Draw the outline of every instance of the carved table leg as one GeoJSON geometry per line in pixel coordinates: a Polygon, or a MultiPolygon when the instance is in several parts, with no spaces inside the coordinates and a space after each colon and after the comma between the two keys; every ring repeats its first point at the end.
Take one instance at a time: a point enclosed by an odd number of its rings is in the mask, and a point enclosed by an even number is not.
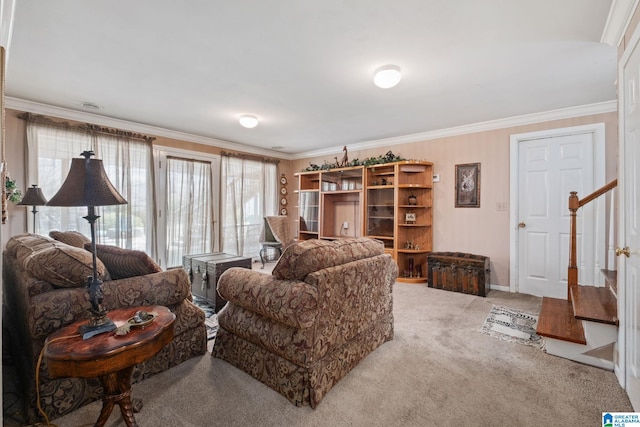
{"type": "Polygon", "coordinates": [[[131,396],[131,374],[134,367],[130,367],[116,373],[110,374],[100,377],[104,389],[103,406],[99,417],[94,426],[97,427],[103,427],[108,419],[112,411],[115,404],[119,405],[122,416],[125,423],[128,427],[138,427],[133,414],[133,408],[131,396]]]}

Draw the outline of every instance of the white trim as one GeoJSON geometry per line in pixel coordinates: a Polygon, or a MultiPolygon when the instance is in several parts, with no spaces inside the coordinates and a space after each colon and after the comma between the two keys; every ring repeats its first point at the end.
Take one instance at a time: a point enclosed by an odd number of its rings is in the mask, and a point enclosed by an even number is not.
{"type": "Polygon", "coordinates": [[[492,290],[496,290],[506,292],[510,292],[510,287],[508,286],[496,285],[492,284],[488,287],[492,290]]]}
{"type": "Polygon", "coordinates": [[[289,155],[281,152],[250,146],[232,142],[153,126],[81,111],[34,102],[6,96],[5,103],[5,108],[45,115],[64,119],[91,123],[109,127],[115,127],[124,130],[142,133],[169,138],[181,141],[187,141],[220,148],[273,157],[290,160],[289,155]]]}
{"type": "MultiPolygon", "coordinates": [[[[183,141],[188,141],[223,148],[270,156],[287,160],[292,160],[331,155],[335,155],[336,150],[342,151],[343,145],[317,150],[294,154],[289,154],[271,150],[267,150],[222,140],[190,134],[103,116],[91,113],[73,110],[10,97],[6,97],[6,108],[46,115],[71,120],[89,122],[105,126],[111,126],[126,130],[170,138],[183,141]]],[[[474,133],[569,118],[613,112],[617,111],[617,100],[591,104],[489,121],[432,131],[378,140],[373,140],[349,145],[349,150],[354,151],[417,142],[433,139],[474,133]]]]}
{"type": "Polygon", "coordinates": [[[619,46],[631,20],[633,15],[633,11],[636,9],[639,0],[613,0],[609,13],[601,38],[601,42],[615,47],[619,46]]]}
{"type": "MultiPolygon", "coordinates": [[[[619,260],[617,267],[618,287],[618,315],[619,323],[617,347],[617,362],[615,372],[620,385],[627,390],[626,377],[629,366],[627,362],[627,349],[626,330],[627,320],[632,314],[627,313],[626,262],[619,260]]],[[[627,89],[622,86],[623,90],[618,91],[619,112],[618,119],[618,232],[618,245],[623,248],[626,244],[625,227],[625,193],[626,189],[625,180],[624,156],[626,139],[625,132],[625,120],[626,114],[625,109],[627,89]]],[[[634,31],[626,46],[618,65],[618,81],[621,85],[625,85],[624,78],[625,67],[638,43],[640,43],[640,25],[634,31]]]]}
{"type": "MultiPolygon", "coordinates": [[[[220,172],[221,156],[216,154],[204,153],[172,147],[158,146],[154,146],[153,152],[153,156],[156,180],[157,208],[157,216],[158,230],[166,230],[166,214],[165,210],[166,204],[166,157],[171,155],[184,158],[211,162],[212,184],[212,188],[213,198],[212,202],[213,210],[213,252],[219,251],[220,243],[219,217],[220,213],[219,203],[220,191],[220,172]],[[162,161],[162,167],[159,166],[162,161]]],[[[161,258],[164,263],[164,268],[167,268],[166,263],[166,258],[167,254],[166,247],[166,235],[159,232],[157,237],[158,245],[158,258],[161,258]]]]}
{"type": "MultiPolygon", "coordinates": [[[[593,173],[595,190],[605,184],[606,174],[606,160],[605,123],[596,123],[592,124],[517,134],[510,135],[510,257],[510,272],[509,287],[512,292],[519,292],[518,237],[519,214],[518,209],[519,146],[521,142],[538,139],[585,133],[594,133],[594,168],[593,173]]],[[[598,243],[603,249],[597,256],[603,256],[605,240],[598,243]]],[[[598,263],[604,266],[604,258],[598,263]]],[[[598,237],[602,238],[604,234],[600,233],[598,237]]]]}
{"type": "MultiPolygon", "coordinates": [[[[349,144],[349,151],[354,151],[424,141],[434,139],[475,133],[492,130],[570,118],[613,112],[617,111],[617,101],[614,100],[580,106],[554,110],[482,122],[450,128],[414,134],[364,142],[355,144],[349,144]]],[[[335,155],[336,150],[341,151],[343,146],[340,146],[291,155],[293,159],[297,159],[335,155]]]]}
{"type": "Polygon", "coordinates": [[[509,280],[509,287],[511,292],[519,292],[519,268],[517,260],[518,252],[518,241],[517,239],[518,231],[516,227],[519,222],[518,217],[518,207],[514,205],[517,199],[518,190],[519,158],[518,141],[513,134],[510,138],[510,192],[509,237],[510,241],[509,280]]]}

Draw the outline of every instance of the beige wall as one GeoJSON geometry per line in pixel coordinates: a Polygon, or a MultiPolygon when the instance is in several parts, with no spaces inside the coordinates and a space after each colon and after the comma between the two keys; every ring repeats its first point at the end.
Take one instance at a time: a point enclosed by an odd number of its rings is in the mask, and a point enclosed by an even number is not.
{"type": "MultiPolygon", "coordinates": [[[[349,152],[349,159],[375,157],[390,150],[404,158],[426,160],[434,163],[434,172],[441,175],[441,182],[434,184],[434,251],[460,251],[485,255],[491,257],[491,285],[509,286],[509,166],[509,150],[510,136],[514,134],[603,122],[606,126],[607,163],[606,168],[607,182],[616,177],[617,151],[617,113],[607,113],[456,136],[373,149],[349,152]],[[454,173],[456,164],[481,162],[481,208],[454,208],[454,173]],[[497,211],[497,203],[505,204],[505,210],[497,211]]],[[[7,110],[7,127],[6,131],[8,170],[20,188],[24,189],[31,184],[26,182],[25,159],[26,144],[25,121],[18,119],[19,111],[7,110]]],[[[311,163],[323,164],[325,160],[332,162],[334,155],[326,158],[311,158],[292,161],[280,160],[279,168],[289,179],[289,209],[293,230],[296,204],[294,192],[298,185],[292,174],[305,168],[311,163]]],[[[3,231],[2,248],[10,236],[24,232],[29,212],[27,208],[9,203],[9,220],[3,231]]],[[[220,148],[159,137],[153,145],[173,147],[219,155],[220,148]]],[[[335,157],[341,158],[343,151],[336,149],[335,157]]]]}
{"type": "MultiPolygon", "coordinates": [[[[459,251],[489,256],[491,260],[491,285],[509,286],[509,269],[510,243],[509,239],[510,189],[510,158],[509,147],[511,134],[515,134],[595,123],[605,123],[607,152],[606,167],[607,183],[616,177],[617,149],[617,113],[608,113],[575,118],[436,139],[369,150],[349,152],[349,159],[376,157],[389,150],[404,158],[430,161],[434,163],[434,173],[440,174],[441,181],[434,184],[434,214],[433,245],[434,251],[459,251]],[[481,208],[454,208],[454,177],[456,164],[481,162],[481,208]],[[497,211],[497,203],[505,204],[505,210],[497,211]]],[[[293,171],[301,171],[312,163],[322,165],[325,160],[332,162],[334,155],[324,158],[312,158],[294,161],[292,167],[293,171]]],[[[341,158],[342,152],[336,151],[335,155],[341,158]]]]}
{"type": "MultiPolygon", "coordinates": [[[[8,174],[15,180],[17,185],[23,192],[32,184],[38,184],[26,182],[25,160],[26,158],[26,125],[24,121],[17,118],[19,112],[12,110],[6,110],[6,124],[5,133],[7,164],[8,174]]],[[[32,215],[28,208],[23,206],[18,206],[9,201],[7,223],[3,226],[2,243],[4,249],[7,240],[12,236],[26,231],[26,226],[27,214],[32,215]]],[[[53,195],[45,195],[50,198],[53,195]]]]}
{"type": "MultiPolygon", "coordinates": [[[[6,114],[6,147],[8,169],[11,177],[16,180],[18,187],[24,191],[29,185],[38,183],[28,183],[25,168],[26,150],[26,122],[18,117],[24,112],[7,109],[6,114]]],[[[8,202],[8,223],[4,225],[1,244],[3,248],[10,237],[27,231],[27,220],[32,221],[30,207],[18,206],[13,203],[8,202]]],[[[170,147],[210,154],[220,154],[222,148],[152,135],[148,135],[157,137],[153,142],[154,148],[170,147]]],[[[284,173],[292,182],[291,169],[291,162],[287,160],[281,160],[278,166],[279,173],[284,173]]],[[[52,118],[57,121],[69,121],[67,120],[52,118]]],[[[53,194],[45,194],[49,199],[53,194]]],[[[292,196],[288,196],[292,206],[292,196]]],[[[235,150],[224,149],[228,152],[235,150]]],[[[291,184],[288,191],[292,191],[291,184]]]]}

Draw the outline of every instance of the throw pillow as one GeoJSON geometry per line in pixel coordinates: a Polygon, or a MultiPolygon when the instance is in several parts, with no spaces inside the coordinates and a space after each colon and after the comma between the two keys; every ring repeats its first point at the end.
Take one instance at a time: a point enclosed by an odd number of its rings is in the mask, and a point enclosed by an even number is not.
{"type": "MultiPolygon", "coordinates": [[[[37,278],[50,283],[56,287],[69,288],[85,286],[88,277],[93,275],[93,267],[92,254],[86,250],[52,240],[48,247],[42,247],[38,250],[25,257],[23,261],[23,267],[28,273],[37,278]]],[[[103,263],[97,260],[97,272],[100,278],[104,280],[108,280],[107,271],[103,263]]]]}
{"type": "Polygon", "coordinates": [[[7,254],[10,256],[15,256],[21,264],[24,264],[24,258],[41,249],[46,247],[50,247],[54,241],[54,240],[46,236],[29,233],[25,233],[11,237],[7,243],[6,248],[7,254]]]}
{"type": "MultiPolygon", "coordinates": [[[[110,274],[112,280],[144,275],[163,271],[161,267],[143,251],[124,249],[115,246],[96,244],[96,255],[105,265],[110,274]]],[[[91,242],[85,244],[85,249],[91,251],[91,242]]]]}
{"type": "Polygon", "coordinates": [[[60,231],[51,231],[49,234],[50,237],[54,239],[75,247],[84,248],[85,243],[89,242],[90,244],[91,240],[88,237],[81,233],[76,231],[68,231],[64,232],[60,231]]]}

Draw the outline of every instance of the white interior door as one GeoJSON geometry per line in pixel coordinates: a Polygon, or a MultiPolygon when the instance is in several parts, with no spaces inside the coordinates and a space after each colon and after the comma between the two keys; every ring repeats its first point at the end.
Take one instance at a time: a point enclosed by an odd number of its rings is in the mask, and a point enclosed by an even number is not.
{"type": "Polygon", "coordinates": [[[640,257],[640,190],[638,182],[640,178],[640,104],[640,60],[639,37],[635,34],[629,48],[622,61],[622,75],[623,88],[620,92],[622,122],[621,127],[619,172],[620,176],[620,209],[619,246],[625,249],[628,255],[618,256],[619,307],[623,305],[621,333],[624,333],[622,343],[625,356],[625,387],[635,411],[640,410],[640,291],[639,287],[640,257]]]}
{"type": "MultiPolygon", "coordinates": [[[[604,183],[604,153],[598,159],[600,150],[604,151],[604,144],[598,142],[600,135],[592,128],[581,127],[547,131],[535,134],[513,136],[511,149],[516,151],[516,168],[511,162],[516,189],[512,188],[512,200],[516,200],[516,208],[512,215],[512,270],[516,275],[512,280],[512,290],[533,295],[563,298],[567,297],[567,274],[569,243],[569,221],[568,198],[571,191],[577,191],[580,198],[584,197],[604,183]],[[595,167],[601,161],[602,167],[595,167]]],[[[584,235],[581,231],[586,222],[592,231],[605,224],[597,225],[596,208],[592,206],[581,209],[578,214],[578,262],[580,281],[593,280],[595,267],[595,232],[584,235]]]]}

